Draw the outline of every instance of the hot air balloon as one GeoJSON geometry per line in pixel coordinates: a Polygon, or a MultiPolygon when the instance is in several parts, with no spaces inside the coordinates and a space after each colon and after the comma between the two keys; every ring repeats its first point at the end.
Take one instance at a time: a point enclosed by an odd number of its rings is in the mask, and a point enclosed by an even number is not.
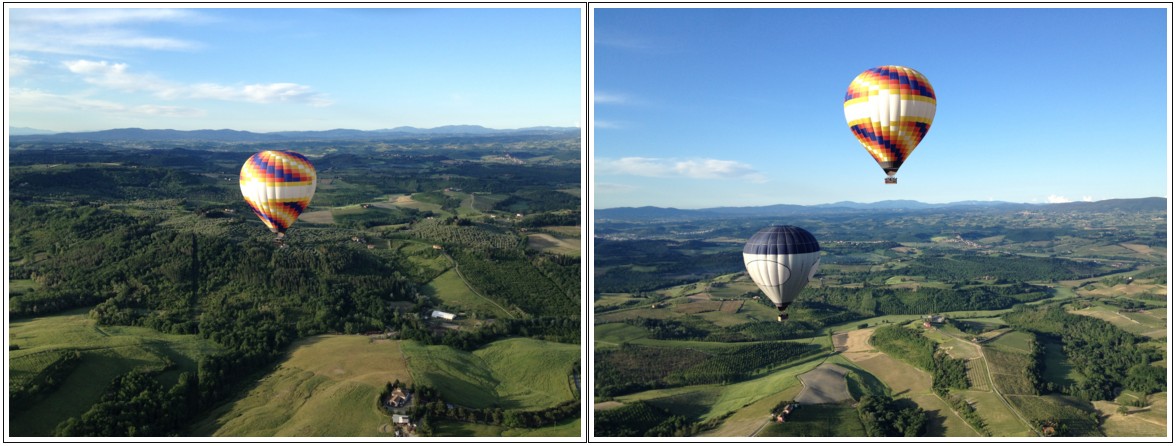
{"type": "Polygon", "coordinates": [[[813,235],[804,229],[793,226],[770,226],[759,231],[748,240],[742,252],[746,269],[752,279],[763,292],[777,307],[780,312],[778,322],[788,318],[785,310],[815,274],[819,266],[820,250],[819,244],[813,235]]]}
{"type": "Polygon", "coordinates": [[[869,69],[859,75],[851,82],[844,99],[844,113],[849,126],[854,135],[887,174],[886,184],[894,184],[898,181],[894,176],[899,168],[926,135],[932,123],[936,110],[936,97],[932,87],[924,75],[915,70],[901,66],[889,65],[869,69]]]}
{"type": "Polygon", "coordinates": [[[240,173],[240,189],[245,200],[265,225],[281,239],[287,230],[310,203],[317,185],[317,175],[313,166],[305,156],[291,151],[271,151],[255,153],[244,164],[240,173]]]}

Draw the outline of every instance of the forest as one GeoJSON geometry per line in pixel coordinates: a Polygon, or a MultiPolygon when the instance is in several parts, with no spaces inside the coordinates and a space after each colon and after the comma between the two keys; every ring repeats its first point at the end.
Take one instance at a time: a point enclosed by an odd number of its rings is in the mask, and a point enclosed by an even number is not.
{"type": "MultiPolygon", "coordinates": [[[[241,386],[273,367],[294,340],[321,334],[390,333],[396,337],[471,351],[498,339],[521,336],[574,344],[581,343],[579,257],[528,250],[515,221],[475,222],[405,207],[367,209],[363,214],[343,214],[331,225],[298,222],[283,245],[276,244],[240,199],[235,173],[249,153],[230,150],[84,150],[25,148],[11,152],[9,222],[11,234],[9,278],[31,284],[24,292],[10,294],[9,316],[16,320],[82,308],[101,326],[140,326],[163,333],[196,335],[214,342],[220,349],[200,357],[193,372],[183,371],[174,386],[163,386],[156,376],[175,365],[129,371],[107,385],[100,400],[81,415],[59,425],[56,434],[74,436],[180,436],[194,417],[221,403],[241,386]],[[458,330],[439,330],[422,316],[443,304],[421,290],[440,271],[417,268],[421,260],[391,249],[377,249],[352,241],[360,237],[442,244],[473,287],[518,310],[514,317],[480,321],[458,330]]],[[[437,191],[451,186],[506,195],[523,190],[508,212],[547,212],[548,220],[580,208],[577,196],[555,190],[579,187],[579,164],[556,159],[543,165],[500,165],[477,162],[486,152],[472,149],[473,161],[455,160],[456,154],[423,150],[416,152],[334,152],[314,159],[319,174],[337,181],[317,195],[312,206],[348,205],[394,193],[411,193],[451,208],[462,205],[437,191]],[[559,198],[539,199],[540,188],[559,198]]],[[[68,354],[19,387],[17,402],[34,400],[55,390],[55,383],[72,371],[68,354]]],[[[579,414],[579,402],[553,409],[560,419],[579,414]]],[[[517,425],[534,426],[531,417],[517,425]]]]}

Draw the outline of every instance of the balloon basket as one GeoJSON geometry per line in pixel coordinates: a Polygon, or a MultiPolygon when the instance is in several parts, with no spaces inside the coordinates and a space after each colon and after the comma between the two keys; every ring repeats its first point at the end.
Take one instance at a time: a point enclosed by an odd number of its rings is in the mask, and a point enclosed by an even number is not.
{"type": "Polygon", "coordinates": [[[884,181],[885,184],[897,184],[897,178],[895,177],[886,177],[884,181]]]}

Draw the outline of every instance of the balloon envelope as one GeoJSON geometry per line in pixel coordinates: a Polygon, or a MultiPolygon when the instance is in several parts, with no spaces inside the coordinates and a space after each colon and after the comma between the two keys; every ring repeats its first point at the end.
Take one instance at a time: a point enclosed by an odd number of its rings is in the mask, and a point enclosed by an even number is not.
{"type": "Polygon", "coordinates": [[[240,175],[240,187],[243,196],[254,212],[271,231],[283,235],[309,204],[314,194],[317,183],[317,175],[313,166],[305,156],[291,151],[264,151],[253,155],[243,165],[240,175]]]}
{"type": "Polygon", "coordinates": [[[778,308],[782,309],[792,302],[815,274],[819,266],[820,248],[818,242],[812,234],[801,228],[793,226],[772,226],[760,230],[749,239],[744,247],[743,254],[746,269],[750,277],[764,293],[778,308]]]}
{"type": "Polygon", "coordinates": [[[934,118],[937,103],[935,93],[926,77],[915,70],[901,66],[889,65],[869,69],[859,75],[851,82],[844,99],[844,112],[848,125],[857,139],[888,175],[893,176],[911,153],[926,135],[934,118]]]}

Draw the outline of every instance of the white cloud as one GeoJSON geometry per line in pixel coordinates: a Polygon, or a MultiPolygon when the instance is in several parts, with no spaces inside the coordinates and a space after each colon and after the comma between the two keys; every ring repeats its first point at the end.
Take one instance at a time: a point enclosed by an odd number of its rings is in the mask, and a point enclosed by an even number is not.
{"type": "Polygon", "coordinates": [[[620,123],[615,121],[595,119],[593,122],[593,127],[600,129],[619,129],[625,127],[620,123]]]}
{"type": "Polygon", "coordinates": [[[630,157],[616,159],[596,159],[596,167],[601,173],[653,177],[678,177],[696,179],[741,179],[756,182],[766,182],[765,176],[746,163],[736,161],[712,159],[685,159],[630,157]]]}
{"type": "Polygon", "coordinates": [[[1073,201],[1065,197],[1057,195],[1051,194],[1046,199],[1046,203],[1067,203],[1073,201]]]}
{"type": "Polygon", "coordinates": [[[155,35],[136,29],[140,26],[155,23],[175,22],[188,24],[208,20],[207,16],[196,11],[172,9],[87,9],[65,8],[10,8],[9,35],[12,50],[77,55],[96,55],[110,49],[186,50],[198,49],[202,46],[197,42],[155,35]]]}
{"type": "Polygon", "coordinates": [[[8,73],[10,77],[19,76],[27,72],[34,67],[41,64],[40,62],[35,60],[16,55],[11,55],[8,59],[8,73]]]}
{"type": "Polygon", "coordinates": [[[70,72],[81,75],[84,81],[91,84],[124,92],[148,92],[162,99],[212,99],[226,101],[262,103],[284,102],[289,103],[305,103],[314,106],[329,106],[332,102],[323,94],[315,92],[308,86],[292,83],[251,84],[240,86],[229,86],[212,83],[203,83],[191,85],[184,85],[168,81],[149,74],[140,74],[129,72],[127,64],[102,61],[76,60],[63,62],[70,72]]]}
{"type": "Polygon", "coordinates": [[[110,114],[118,114],[140,116],[195,117],[204,116],[205,112],[194,108],[152,104],[130,105],[75,95],[59,95],[38,90],[22,89],[13,89],[9,95],[10,106],[29,111],[43,111],[66,112],[89,111],[110,114]]]}
{"type": "Polygon", "coordinates": [[[630,102],[630,98],[626,95],[613,93],[595,92],[593,98],[594,103],[601,104],[625,104],[630,102]]]}
{"type": "Polygon", "coordinates": [[[1083,196],[1082,201],[1087,202],[1093,202],[1094,200],[1092,196],[1083,196]]]}

